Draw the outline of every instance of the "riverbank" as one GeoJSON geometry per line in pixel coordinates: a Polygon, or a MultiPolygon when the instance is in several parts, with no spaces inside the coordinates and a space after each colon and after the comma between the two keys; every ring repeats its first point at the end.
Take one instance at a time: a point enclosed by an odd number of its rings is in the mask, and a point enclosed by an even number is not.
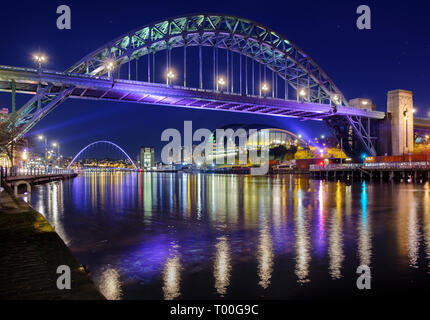
{"type": "Polygon", "coordinates": [[[23,200],[14,198],[10,190],[4,190],[0,195],[0,299],[16,300],[29,299],[46,299],[50,300],[69,299],[75,300],[88,299],[104,299],[88,275],[56,232],[46,219],[23,200]],[[56,285],[57,279],[60,275],[56,273],[59,265],[66,265],[70,267],[71,273],[71,290],[59,290],[56,285]]]}
{"type": "Polygon", "coordinates": [[[78,173],[71,173],[67,174],[47,174],[33,175],[29,175],[11,176],[5,177],[5,181],[10,185],[15,183],[19,181],[25,181],[32,185],[33,185],[52,182],[53,181],[71,179],[77,177],[78,173]]]}

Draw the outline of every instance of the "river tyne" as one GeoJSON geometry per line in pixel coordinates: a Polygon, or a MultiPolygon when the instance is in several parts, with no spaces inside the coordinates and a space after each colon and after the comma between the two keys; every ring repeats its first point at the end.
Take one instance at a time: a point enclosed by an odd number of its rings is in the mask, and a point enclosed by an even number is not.
{"type": "Polygon", "coordinates": [[[371,294],[410,294],[417,290],[430,287],[430,184],[394,183],[343,182],[310,180],[308,176],[290,175],[257,176],[217,174],[166,173],[91,173],[87,172],[74,179],[36,186],[32,192],[31,205],[46,217],[80,262],[88,267],[94,282],[108,299],[275,299],[346,298],[366,294],[357,289],[357,268],[363,264],[371,268],[371,294]]]}

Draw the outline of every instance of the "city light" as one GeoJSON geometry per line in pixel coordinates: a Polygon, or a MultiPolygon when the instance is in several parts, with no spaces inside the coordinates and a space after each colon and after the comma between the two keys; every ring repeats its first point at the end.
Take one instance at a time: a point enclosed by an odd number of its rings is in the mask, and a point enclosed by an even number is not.
{"type": "Polygon", "coordinates": [[[321,139],[325,139],[325,135],[321,135],[321,139]]]}
{"type": "Polygon", "coordinates": [[[114,69],[114,62],[112,60],[108,60],[107,62],[106,60],[105,66],[108,71],[110,71],[114,69]]]}
{"type": "Polygon", "coordinates": [[[115,64],[113,60],[109,60],[105,61],[104,67],[108,72],[108,77],[112,76],[111,75],[111,71],[114,69],[115,65],[115,64]]]}
{"type": "Polygon", "coordinates": [[[168,70],[167,77],[167,78],[171,79],[175,78],[175,76],[174,72],[170,70],[169,72],[168,70]]]}
{"type": "MultiPolygon", "coordinates": [[[[222,88],[226,83],[223,77],[220,77],[217,82],[217,86],[219,86],[222,92],[222,88]]],[[[217,89],[219,89],[218,87],[217,89]]]]}
{"type": "Polygon", "coordinates": [[[47,60],[47,57],[45,55],[41,54],[36,54],[34,55],[33,56],[33,60],[35,60],[38,64],[39,69],[40,69],[43,62],[44,64],[47,60]]]}
{"type": "Polygon", "coordinates": [[[333,98],[334,101],[337,102],[339,101],[339,96],[338,95],[334,95],[333,98]]]}
{"type": "Polygon", "coordinates": [[[269,90],[269,86],[265,83],[264,82],[261,88],[264,92],[268,91],[269,90]]]}
{"type": "Polygon", "coordinates": [[[44,136],[43,135],[39,135],[38,138],[39,140],[43,140],[44,138],[44,136]]]}
{"type": "Polygon", "coordinates": [[[22,156],[22,158],[25,162],[28,158],[28,155],[27,150],[24,150],[22,156]]]}
{"type": "Polygon", "coordinates": [[[368,101],[367,100],[363,100],[361,103],[363,104],[361,105],[367,105],[368,103],[368,101]]]}
{"type": "Polygon", "coordinates": [[[301,89],[299,93],[301,95],[299,96],[305,97],[306,95],[306,90],[305,89],[301,89]]]}
{"type": "Polygon", "coordinates": [[[412,110],[412,114],[413,112],[415,114],[417,111],[416,107],[415,109],[414,107],[412,110]]]}
{"type": "Polygon", "coordinates": [[[175,72],[174,74],[173,70],[168,70],[166,74],[166,83],[167,85],[171,83],[175,77],[175,72]]]}

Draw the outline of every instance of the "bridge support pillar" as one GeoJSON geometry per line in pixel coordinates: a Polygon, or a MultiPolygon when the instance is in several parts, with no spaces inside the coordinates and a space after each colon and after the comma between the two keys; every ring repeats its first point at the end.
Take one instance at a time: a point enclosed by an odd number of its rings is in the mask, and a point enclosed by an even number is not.
{"type": "Polygon", "coordinates": [[[402,90],[395,90],[387,92],[387,112],[391,114],[391,130],[392,154],[397,155],[406,154],[413,151],[414,146],[413,131],[413,95],[411,91],[402,90]]]}

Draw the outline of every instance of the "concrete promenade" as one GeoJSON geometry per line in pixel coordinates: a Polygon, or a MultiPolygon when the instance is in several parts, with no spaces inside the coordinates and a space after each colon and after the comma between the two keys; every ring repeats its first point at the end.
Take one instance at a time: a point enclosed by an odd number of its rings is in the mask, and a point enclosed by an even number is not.
{"type": "Polygon", "coordinates": [[[73,178],[77,176],[77,173],[73,173],[67,174],[62,173],[60,174],[47,174],[27,175],[23,175],[11,176],[5,177],[5,181],[9,184],[13,184],[14,182],[23,180],[26,181],[32,185],[34,184],[38,184],[45,183],[58,180],[63,180],[73,178]]]}
{"type": "Polygon", "coordinates": [[[76,300],[85,299],[104,299],[83,268],[46,219],[23,200],[14,198],[9,188],[0,193],[0,299],[16,300],[51,299],[49,300],[70,299],[76,300]],[[68,265],[71,270],[71,290],[59,290],[56,285],[57,279],[60,275],[56,273],[58,265],[68,265]]]}

